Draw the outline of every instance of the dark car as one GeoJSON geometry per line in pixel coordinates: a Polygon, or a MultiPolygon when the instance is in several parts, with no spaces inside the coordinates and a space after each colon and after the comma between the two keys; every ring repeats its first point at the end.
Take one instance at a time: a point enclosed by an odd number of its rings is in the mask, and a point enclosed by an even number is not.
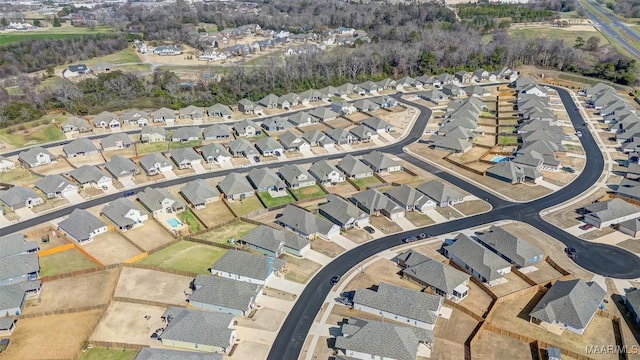
{"type": "Polygon", "coordinates": [[[585,224],[579,227],[582,230],[588,230],[594,227],[592,224],[585,224]]]}
{"type": "Polygon", "coordinates": [[[363,228],[367,233],[371,234],[375,233],[375,229],[370,226],[366,226],[363,228]]]}
{"type": "Polygon", "coordinates": [[[408,243],[416,241],[417,239],[416,237],[410,236],[411,237],[404,238],[403,241],[404,243],[408,243]]]}
{"type": "Polygon", "coordinates": [[[281,155],[282,154],[278,151],[276,151],[274,152],[277,157],[280,157],[281,155]]]}
{"type": "Polygon", "coordinates": [[[254,156],[254,158],[253,158],[256,163],[259,163],[260,161],[260,160],[259,156],[254,156]]]}
{"type": "Polygon", "coordinates": [[[576,252],[576,249],[573,247],[570,246],[566,248],[567,253],[571,254],[576,252]]]}
{"type": "Polygon", "coordinates": [[[0,353],[1,353],[7,349],[9,345],[10,341],[10,339],[6,338],[0,340],[0,353]]]}
{"type": "Polygon", "coordinates": [[[571,167],[562,167],[562,171],[564,171],[569,173],[573,173],[577,172],[571,167]]]}
{"type": "Polygon", "coordinates": [[[338,275],[336,275],[331,278],[330,282],[332,285],[336,285],[339,281],[341,277],[338,275]]]}
{"type": "Polygon", "coordinates": [[[422,233],[418,235],[418,238],[422,240],[423,239],[425,239],[430,236],[428,235],[430,234],[422,233]]]}
{"type": "Polygon", "coordinates": [[[125,192],[124,192],[123,196],[126,197],[134,195],[136,193],[133,191],[127,191],[125,192]]]}

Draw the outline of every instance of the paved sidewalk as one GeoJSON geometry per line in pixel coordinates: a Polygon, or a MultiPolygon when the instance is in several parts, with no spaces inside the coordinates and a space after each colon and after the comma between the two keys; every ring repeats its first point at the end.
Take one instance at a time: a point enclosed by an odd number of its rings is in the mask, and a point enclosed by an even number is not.
{"type": "Polygon", "coordinates": [[[536,184],[545,187],[554,191],[560,190],[562,188],[543,179],[539,179],[541,180],[536,181],[536,184]]]}

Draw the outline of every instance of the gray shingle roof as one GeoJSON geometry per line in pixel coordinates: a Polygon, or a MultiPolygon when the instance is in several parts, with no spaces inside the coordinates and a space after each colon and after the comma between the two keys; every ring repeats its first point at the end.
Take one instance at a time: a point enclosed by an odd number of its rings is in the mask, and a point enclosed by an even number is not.
{"type": "Polygon", "coordinates": [[[338,114],[329,108],[327,107],[317,107],[313,109],[308,113],[312,116],[322,120],[330,119],[334,118],[338,116],[338,114]]]}
{"type": "Polygon", "coordinates": [[[301,111],[296,113],[289,116],[288,118],[289,122],[293,124],[294,126],[298,126],[302,124],[306,124],[310,122],[311,121],[310,116],[307,112],[301,111]]]}
{"type": "Polygon", "coordinates": [[[63,150],[65,154],[70,155],[81,153],[87,153],[98,152],[97,148],[94,143],[90,140],[86,138],[78,138],[63,146],[63,150]]]}
{"type": "Polygon", "coordinates": [[[627,292],[625,296],[627,301],[632,308],[636,313],[636,314],[640,314],[640,289],[636,288],[634,288],[627,292]]]}
{"type": "Polygon", "coordinates": [[[315,178],[312,177],[311,174],[300,165],[296,164],[286,164],[281,167],[279,172],[280,176],[284,179],[287,184],[292,187],[297,186],[302,183],[310,182],[315,182],[315,178]]]}
{"type": "Polygon", "coordinates": [[[243,153],[244,153],[248,155],[255,154],[259,153],[257,151],[251,144],[248,140],[244,139],[236,139],[228,143],[229,150],[234,154],[243,153]]]}
{"type": "Polygon", "coordinates": [[[312,164],[309,169],[309,173],[313,176],[320,181],[327,181],[330,179],[329,175],[333,172],[339,172],[339,170],[327,160],[321,160],[312,164]]]}
{"type": "Polygon", "coordinates": [[[409,257],[411,265],[404,269],[403,273],[443,291],[449,294],[458,286],[469,280],[470,276],[465,273],[445,264],[429,258],[424,261],[420,261],[420,259],[412,259],[409,257]]]}
{"type": "Polygon", "coordinates": [[[291,205],[287,205],[277,219],[277,221],[301,232],[304,234],[309,235],[318,233],[325,234],[329,233],[331,229],[335,226],[332,222],[314,215],[311,213],[298,207],[291,205]]]}
{"type": "Polygon", "coordinates": [[[399,186],[395,186],[388,190],[384,193],[404,206],[411,207],[422,207],[431,200],[428,197],[415,189],[405,184],[399,186]]]}
{"type": "Polygon", "coordinates": [[[22,254],[5,257],[0,262],[0,280],[3,280],[20,276],[36,272],[40,270],[38,254],[34,253],[29,253],[27,254],[22,254]]]}
{"type": "Polygon", "coordinates": [[[154,168],[156,164],[160,164],[160,167],[171,167],[171,165],[165,157],[160,154],[156,153],[150,153],[145,155],[138,160],[140,164],[145,170],[149,170],[154,168]]]}
{"type": "Polygon", "coordinates": [[[122,147],[127,147],[131,145],[131,141],[129,137],[126,133],[115,133],[101,139],[101,145],[103,149],[117,146],[120,141],[122,147]]]}
{"type": "Polygon", "coordinates": [[[517,237],[500,227],[495,226],[491,226],[490,230],[478,235],[478,239],[482,241],[488,247],[503,255],[520,267],[525,267],[533,264],[528,261],[529,258],[544,255],[543,251],[523,240],[517,237]]]}
{"type": "Polygon", "coordinates": [[[387,358],[399,360],[416,360],[418,348],[420,342],[432,343],[434,334],[429,330],[375,321],[356,319],[352,318],[341,326],[343,335],[336,338],[335,345],[336,349],[345,349],[361,353],[373,355],[382,358],[387,358]]]}
{"type": "MultiPolygon", "coordinates": [[[[40,288],[41,284],[41,280],[36,280],[32,281],[29,281],[11,284],[1,287],[0,296],[0,319],[5,319],[4,316],[11,316],[16,314],[11,314],[3,313],[3,311],[17,307],[19,308],[23,305],[23,301],[25,297],[25,293],[40,288]]],[[[26,266],[33,267],[32,259],[25,262],[26,266]]],[[[11,275],[0,275],[0,279],[12,277],[11,275]]],[[[8,265],[20,265],[20,263],[10,264],[8,265]]],[[[35,255],[36,265],[37,263],[37,255],[35,255]]],[[[39,270],[38,266],[33,272],[39,270]]],[[[2,330],[1,326],[0,330],[2,330]]]]}
{"type": "Polygon", "coordinates": [[[32,164],[37,162],[36,158],[38,154],[42,153],[46,154],[51,158],[49,159],[54,160],[55,158],[49,151],[43,148],[39,147],[33,147],[19,153],[19,159],[28,164],[32,164]]]}
{"type": "Polygon", "coordinates": [[[245,311],[255,301],[263,286],[246,282],[234,280],[222,277],[209,275],[200,274],[195,277],[194,284],[196,289],[189,297],[190,302],[196,301],[206,304],[224,307],[235,310],[245,311]]]}
{"type": "MultiPolygon", "coordinates": [[[[13,317],[0,317],[0,331],[6,331],[10,329],[17,321],[17,318],[13,317]]],[[[1,304],[0,308],[2,308],[1,304]]],[[[0,314],[0,315],[4,315],[2,314],[0,314]]]]}
{"type": "Polygon", "coordinates": [[[223,360],[223,354],[207,353],[201,353],[190,351],[183,351],[159,349],[146,347],[148,348],[142,348],[134,360],[223,360]]]}
{"type": "Polygon", "coordinates": [[[354,176],[362,174],[370,173],[373,171],[369,167],[359,160],[355,158],[351,155],[347,155],[341,159],[337,166],[339,169],[349,176],[354,176]]]}
{"type": "Polygon", "coordinates": [[[228,250],[222,257],[212,264],[211,268],[212,274],[215,271],[220,271],[232,274],[235,274],[255,279],[264,280],[268,277],[271,272],[279,270],[283,267],[285,262],[279,259],[274,259],[266,256],[238,250],[228,250]],[[273,269],[268,269],[270,265],[273,269]]]}
{"type": "Polygon", "coordinates": [[[28,241],[23,234],[18,233],[9,235],[0,238],[0,258],[1,258],[18,254],[25,252],[37,250],[39,247],[37,241],[28,241]]]}
{"type": "Polygon", "coordinates": [[[281,134],[278,138],[279,142],[283,144],[283,146],[287,148],[291,148],[295,147],[296,148],[305,143],[305,141],[300,137],[294,133],[289,130],[287,130],[287,131],[281,134]]]}
{"type": "Polygon", "coordinates": [[[596,282],[590,282],[586,283],[579,279],[574,279],[565,281],[557,281],[553,285],[532,310],[529,315],[537,319],[547,322],[557,322],[568,325],[577,329],[581,329],[586,327],[606,295],[606,291],[600,287],[596,282]]]}
{"type": "Polygon", "coordinates": [[[120,227],[125,227],[135,225],[135,221],[125,216],[131,210],[136,210],[143,214],[145,212],[142,209],[128,199],[126,198],[120,198],[115,200],[103,207],[101,213],[107,218],[115,224],[120,227]]]}
{"type": "Polygon", "coordinates": [[[287,188],[285,184],[275,172],[275,170],[268,168],[253,168],[247,175],[248,180],[252,184],[254,188],[258,189],[271,188],[280,189],[287,188]]]}
{"type": "Polygon", "coordinates": [[[228,106],[221,104],[217,103],[206,109],[208,113],[211,117],[215,114],[219,114],[224,116],[228,116],[232,115],[232,111],[228,106]]]}
{"type": "Polygon", "coordinates": [[[173,201],[173,208],[179,208],[184,207],[184,204],[164,188],[153,188],[147,187],[141,192],[137,195],[139,201],[148,209],[152,211],[163,210],[162,201],[168,199],[173,201]]]}
{"type": "Polygon", "coordinates": [[[619,226],[627,228],[635,232],[640,231],[640,218],[636,218],[638,219],[632,219],[619,223],[619,226]]]}
{"type": "Polygon", "coordinates": [[[486,170],[486,174],[491,174],[498,177],[507,179],[513,181],[517,178],[521,178],[525,177],[534,179],[538,178],[542,176],[539,171],[533,168],[522,166],[510,161],[504,161],[492,166],[486,170]]]}
{"type": "Polygon", "coordinates": [[[396,256],[398,263],[403,262],[405,267],[411,267],[430,260],[430,258],[418,252],[412,250],[408,250],[396,256]]]}
{"type": "Polygon", "coordinates": [[[419,185],[416,189],[426,195],[430,198],[439,203],[447,202],[451,200],[463,199],[464,195],[456,190],[451,186],[447,185],[436,180],[431,180],[433,181],[426,182],[419,185]]]}
{"type": "Polygon", "coordinates": [[[303,139],[304,139],[308,142],[313,144],[317,143],[321,143],[322,145],[329,144],[333,144],[336,142],[335,141],[329,138],[326,134],[315,129],[313,129],[302,134],[303,139]]]}
{"type": "Polygon", "coordinates": [[[226,157],[231,157],[231,155],[223,145],[218,143],[213,143],[204,146],[200,148],[201,153],[204,158],[207,159],[210,157],[213,159],[217,159],[219,156],[226,157]]]}
{"type": "Polygon", "coordinates": [[[492,281],[503,277],[503,275],[499,274],[498,270],[512,267],[508,262],[470,238],[466,235],[461,233],[456,236],[454,243],[445,247],[449,254],[454,256],[470,267],[489,281],[492,281]]]}
{"type": "Polygon", "coordinates": [[[218,183],[218,187],[220,191],[226,195],[230,195],[237,194],[253,192],[254,190],[248,180],[243,176],[239,174],[235,173],[231,173],[218,183]]]}
{"type": "Polygon", "coordinates": [[[378,117],[370,117],[361,122],[363,123],[362,124],[372,129],[377,130],[387,129],[393,126],[389,123],[383,120],[378,117]]]}
{"type": "Polygon", "coordinates": [[[130,174],[133,172],[139,172],[138,168],[135,163],[129,159],[123,157],[119,155],[116,155],[111,158],[109,162],[106,163],[105,168],[113,175],[117,177],[130,174]]]}
{"type": "Polygon", "coordinates": [[[171,120],[176,118],[175,111],[171,109],[165,108],[167,107],[163,107],[154,111],[152,115],[154,119],[171,120]]]}
{"type": "Polygon", "coordinates": [[[64,122],[61,125],[63,128],[68,126],[80,128],[78,129],[91,129],[91,127],[89,123],[85,120],[81,118],[71,116],[64,122]]]}
{"type": "Polygon", "coordinates": [[[284,243],[284,246],[295,250],[300,250],[310,244],[309,240],[291,232],[274,228],[265,225],[261,225],[253,230],[242,238],[242,241],[259,245],[264,239],[269,239],[276,240],[272,243],[274,244],[284,243]]]}
{"type": "Polygon", "coordinates": [[[188,116],[197,117],[195,118],[203,117],[204,113],[203,109],[193,105],[190,105],[186,107],[179,110],[179,115],[185,117],[183,116],[188,116]]]}
{"type": "Polygon", "coordinates": [[[69,172],[69,175],[80,184],[95,183],[102,179],[102,178],[107,176],[99,169],[95,166],[91,165],[83,165],[69,172]]]}
{"type": "Polygon", "coordinates": [[[377,134],[378,133],[374,130],[362,124],[359,125],[349,130],[350,133],[360,140],[369,140],[372,136],[377,134]]]}
{"type": "Polygon", "coordinates": [[[47,194],[53,193],[60,192],[64,189],[71,184],[67,179],[60,175],[48,175],[36,181],[34,185],[38,189],[47,194]]]}
{"type": "Polygon", "coordinates": [[[94,125],[98,126],[100,123],[104,121],[108,124],[112,121],[114,120],[118,120],[118,116],[113,113],[105,111],[104,111],[94,117],[93,120],[94,125]]]}
{"type": "Polygon", "coordinates": [[[189,182],[179,190],[182,195],[190,204],[195,205],[204,204],[208,199],[215,198],[219,197],[219,192],[204,179],[198,179],[189,182]]]}
{"type": "Polygon", "coordinates": [[[58,224],[59,228],[61,229],[78,241],[87,241],[90,237],[90,233],[107,225],[90,213],[83,209],[74,209],[67,219],[64,220],[58,224]]]}
{"type": "Polygon", "coordinates": [[[363,219],[368,218],[368,215],[360,209],[355,206],[351,203],[333,194],[327,194],[327,202],[319,206],[319,210],[321,214],[329,217],[331,221],[338,221],[337,225],[343,226],[349,223],[352,219],[356,221],[363,219]]]}
{"type": "Polygon", "coordinates": [[[15,186],[5,191],[0,192],[0,201],[12,207],[18,205],[24,204],[27,199],[32,198],[39,198],[40,196],[34,191],[30,188],[23,187],[19,186],[15,186]]]}
{"type": "Polygon", "coordinates": [[[192,148],[188,147],[186,148],[181,148],[172,150],[170,154],[172,160],[178,164],[185,162],[200,161],[202,160],[201,156],[192,148]]]}
{"type": "Polygon", "coordinates": [[[399,162],[392,159],[387,155],[379,151],[372,151],[372,152],[365,154],[362,159],[363,163],[370,165],[374,171],[383,170],[393,167],[401,166],[399,162]]]}
{"type": "Polygon", "coordinates": [[[205,139],[208,138],[219,138],[230,137],[231,133],[229,129],[226,125],[218,124],[214,124],[204,129],[203,133],[205,139]]]}
{"type": "Polygon", "coordinates": [[[640,213],[640,207],[631,204],[619,198],[615,198],[599,203],[591,204],[584,207],[585,211],[586,210],[596,217],[602,222],[613,220],[633,214],[640,213]]]}
{"type": "Polygon", "coordinates": [[[272,138],[270,137],[265,137],[256,141],[255,144],[256,148],[260,150],[262,152],[269,152],[278,150],[282,150],[282,145],[272,138]]]}
{"type": "Polygon", "coordinates": [[[137,121],[141,119],[149,120],[149,113],[137,109],[133,109],[133,110],[127,112],[122,115],[122,117],[123,121],[137,121]]]}
{"type": "Polygon", "coordinates": [[[171,138],[173,139],[177,138],[181,140],[181,141],[185,141],[191,138],[199,138],[202,132],[202,131],[199,127],[191,126],[187,126],[189,127],[184,127],[178,128],[172,131],[171,138]]]}
{"type": "Polygon", "coordinates": [[[234,123],[232,127],[236,132],[240,134],[244,134],[246,129],[249,127],[252,127],[257,130],[260,128],[256,123],[250,120],[245,119],[239,122],[234,123]]]}
{"type": "Polygon", "coordinates": [[[344,129],[340,128],[334,128],[325,131],[325,134],[337,142],[345,142],[350,138],[355,138],[355,136],[344,129]]]}
{"type": "Polygon", "coordinates": [[[354,300],[354,304],[364,305],[376,309],[431,324],[435,324],[437,318],[436,314],[439,310],[443,299],[439,296],[425,293],[396,286],[381,282],[378,286],[377,291],[363,288],[358,288],[355,293],[354,300]]]}
{"type": "Polygon", "coordinates": [[[369,189],[355,194],[351,197],[351,201],[367,208],[371,213],[381,211],[383,211],[390,215],[403,212],[405,210],[392,200],[375,189],[369,189]]]}
{"type": "Polygon", "coordinates": [[[159,338],[163,339],[227,348],[231,345],[229,343],[234,330],[229,327],[233,320],[233,315],[227,314],[171,307],[166,311],[172,314],[172,318],[165,330],[159,338]]]}

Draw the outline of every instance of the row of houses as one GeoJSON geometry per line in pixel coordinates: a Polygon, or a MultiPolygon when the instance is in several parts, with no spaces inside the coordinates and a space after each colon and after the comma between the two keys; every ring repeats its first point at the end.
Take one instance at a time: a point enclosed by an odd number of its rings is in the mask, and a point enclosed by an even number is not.
{"type": "Polygon", "coordinates": [[[470,150],[473,146],[472,142],[477,135],[478,121],[480,114],[486,107],[484,102],[474,97],[451,101],[448,105],[445,115],[445,119],[436,133],[427,140],[428,144],[433,147],[458,154],[464,153],[470,150]]]}

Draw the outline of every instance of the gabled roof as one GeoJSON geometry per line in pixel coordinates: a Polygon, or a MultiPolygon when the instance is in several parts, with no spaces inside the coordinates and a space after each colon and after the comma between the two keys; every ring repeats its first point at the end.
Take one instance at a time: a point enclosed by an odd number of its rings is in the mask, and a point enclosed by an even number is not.
{"type": "Polygon", "coordinates": [[[41,147],[33,147],[19,153],[19,159],[29,164],[36,163],[37,155],[41,153],[47,154],[52,160],[55,158],[49,151],[41,147]]]}
{"type": "Polygon", "coordinates": [[[366,109],[374,109],[379,108],[379,105],[375,104],[375,103],[368,99],[357,99],[353,104],[353,106],[357,109],[361,110],[366,109]]]}
{"type": "Polygon", "coordinates": [[[310,117],[309,113],[304,111],[300,111],[288,117],[289,122],[293,124],[294,126],[298,126],[302,124],[306,124],[310,122],[310,117]]]}
{"type": "Polygon", "coordinates": [[[579,279],[574,279],[565,281],[556,281],[529,314],[532,317],[549,323],[556,322],[570,326],[576,329],[583,329],[588,325],[597,309],[604,299],[607,292],[594,282],[585,282],[579,279]]]}
{"type": "Polygon", "coordinates": [[[482,276],[488,281],[492,281],[503,277],[503,275],[499,274],[498,270],[511,267],[511,264],[464,234],[461,233],[456,236],[454,243],[447,246],[445,248],[449,254],[454,256],[460,260],[482,276]]]}
{"type": "Polygon", "coordinates": [[[632,219],[619,223],[619,226],[627,228],[635,232],[640,231],[640,218],[635,218],[637,219],[632,219]]]}
{"type": "Polygon", "coordinates": [[[373,171],[369,167],[359,160],[355,158],[351,155],[347,155],[341,159],[337,166],[341,170],[346,174],[350,176],[354,176],[359,174],[370,173],[373,171]]]}
{"type": "Polygon", "coordinates": [[[101,213],[107,218],[115,224],[120,227],[132,226],[135,225],[135,221],[132,219],[125,216],[129,211],[134,210],[144,213],[142,209],[128,199],[126,198],[120,198],[113,201],[102,208],[101,213]]]}
{"type": "Polygon", "coordinates": [[[184,148],[180,148],[171,150],[170,157],[178,164],[182,164],[180,163],[186,162],[199,161],[203,159],[201,157],[193,148],[188,147],[184,148]]]}
{"type": "Polygon", "coordinates": [[[190,105],[186,107],[179,110],[179,115],[182,116],[202,117],[204,115],[204,111],[202,108],[192,105],[190,105]]]}
{"type": "Polygon", "coordinates": [[[324,133],[318,130],[314,129],[311,130],[306,132],[302,134],[302,138],[306,140],[307,142],[312,143],[320,143],[324,145],[329,144],[335,144],[335,141],[330,138],[324,133]]]}
{"type": "Polygon", "coordinates": [[[339,115],[328,107],[316,107],[309,112],[310,115],[320,119],[323,120],[334,118],[338,116],[340,116],[339,115]]]}
{"type": "Polygon", "coordinates": [[[195,205],[204,204],[208,199],[215,198],[219,197],[219,192],[204,179],[199,179],[188,182],[179,190],[182,195],[190,204],[195,205]]]}
{"type": "Polygon", "coordinates": [[[404,212],[404,209],[397,204],[392,200],[375,189],[369,189],[355,194],[350,198],[352,202],[361,204],[363,205],[372,212],[383,210],[387,212],[388,214],[392,214],[404,212]]]}
{"type": "Polygon", "coordinates": [[[141,130],[141,134],[152,135],[150,134],[155,134],[159,135],[163,137],[166,137],[166,132],[165,128],[156,126],[143,126],[141,130]]]}
{"type": "Polygon", "coordinates": [[[143,191],[138,193],[137,197],[141,204],[151,211],[156,211],[165,209],[162,203],[165,199],[173,200],[173,207],[176,208],[184,207],[184,204],[164,188],[154,188],[147,187],[143,191]]]}
{"type": "Polygon", "coordinates": [[[248,154],[253,154],[257,153],[257,151],[248,140],[240,138],[241,139],[236,139],[229,142],[228,146],[230,151],[235,154],[239,153],[244,152],[248,154]]]}
{"type": "Polygon", "coordinates": [[[101,139],[100,142],[103,149],[106,148],[113,147],[117,145],[117,142],[122,142],[122,147],[127,147],[131,145],[131,141],[129,137],[126,133],[115,133],[107,136],[101,139]]]}
{"type": "Polygon", "coordinates": [[[452,267],[410,250],[398,256],[405,259],[406,268],[403,271],[404,274],[412,277],[449,294],[458,286],[469,280],[470,276],[467,274],[452,267]]]}
{"type": "Polygon", "coordinates": [[[227,157],[231,157],[231,155],[223,145],[218,143],[211,143],[200,148],[201,153],[204,158],[206,159],[210,157],[216,158],[219,156],[227,157]]]}
{"type": "MultiPolygon", "coordinates": [[[[0,291],[0,311],[16,308],[21,308],[24,303],[26,292],[36,290],[41,287],[41,280],[34,280],[6,285],[1,287],[2,291],[0,291]]],[[[0,279],[7,279],[21,274],[11,275],[11,273],[2,270],[5,266],[21,270],[27,268],[23,274],[31,273],[39,270],[37,254],[28,254],[31,256],[25,258],[17,257],[15,260],[11,259],[7,259],[8,263],[0,265],[0,279]]],[[[9,314],[0,312],[0,320],[7,319],[5,316],[10,316],[16,314],[9,314]]]]}
{"type": "Polygon", "coordinates": [[[171,165],[165,157],[160,154],[156,153],[150,153],[145,155],[139,159],[139,162],[142,167],[147,170],[152,169],[156,164],[160,164],[161,167],[171,167],[171,165]]]}
{"type": "Polygon", "coordinates": [[[190,351],[167,350],[163,349],[143,347],[137,355],[134,360],[223,360],[223,354],[209,353],[201,353],[190,351]]]}
{"type": "Polygon", "coordinates": [[[271,93],[258,101],[258,104],[264,106],[262,107],[267,107],[275,105],[278,103],[278,96],[275,95],[271,93]]]}
{"type": "Polygon", "coordinates": [[[327,194],[327,202],[319,206],[321,214],[329,216],[331,221],[337,221],[338,225],[342,226],[349,223],[353,220],[358,221],[370,217],[366,213],[349,202],[333,194],[327,194]]]}
{"type": "Polygon", "coordinates": [[[34,191],[30,188],[19,186],[15,186],[7,190],[0,192],[0,201],[1,201],[9,206],[14,206],[22,204],[29,198],[39,198],[40,196],[34,191]]]}
{"type": "Polygon", "coordinates": [[[218,103],[215,104],[207,108],[207,110],[208,114],[212,115],[213,114],[220,114],[226,116],[231,116],[233,112],[228,106],[218,103]]]}
{"type": "Polygon", "coordinates": [[[361,124],[349,130],[350,133],[354,135],[357,139],[361,140],[365,140],[370,139],[371,135],[376,135],[377,133],[375,130],[368,127],[362,124],[361,124]]]}
{"type": "Polygon", "coordinates": [[[531,265],[528,260],[529,258],[544,255],[543,251],[503,229],[503,228],[492,225],[489,231],[486,231],[477,237],[488,247],[496,251],[509,259],[519,266],[523,267],[531,265]]]}
{"type": "Polygon", "coordinates": [[[378,310],[420,321],[431,324],[435,324],[437,317],[436,313],[440,310],[442,299],[440,296],[417,291],[381,282],[378,286],[376,291],[364,288],[357,289],[353,300],[354,304],[364,305],[378,310]]]}
{"type": "Polygon", "coordinates": [[[387,129],[393,127],[391,124],[383,120],[378,117],[370,117],[361,122],[363,123],[362,124],[372,129],[377,130],[387,129]]]}
{"type": "Polygon", "coordinates": [[[39,249],[38,242],[36,241],[28,241],[24,235],[19,233],[10,235],[4,236],[0,238],[0,258],[15,255],[20,253],[33,251],[39,249]]]}
{"type": "Polygon", "coordinates": [[[635,312],[636,314],[640,314],[640,289],[636,288],[632,288],[629,292],[626,293],[625,297],[627,302],[632,308],[635,312]]]}
{"type": "Polygon", "coordinates": [[[170,119],[174,119],[175,121],[176,116],[175,111],[171,109],[165,108],[167,107],[163,107],[154,111],[152,115],[154,119],[166,119],[164,120],[170,119]]]}
{"type": "Polygon", "coordinates": [[[75,239],[79,241],[85,241],[90,238],[90,234],[96,230],[106,226],[100,219],[83,209],[74,209],[67,219],[64,220],[58,224],[59,228],[61,229],[75,239]]]}
{"type": "Polygon", "coordinates": [[[326,234],[330,232],[336,225],[326,219],[318,217],[307,211],[298,207],[291,205],[287,205],[282,212],[276,219],[280,222],[307,235],[319,233],[326,234]]]}
{"type": "Polygon", "coordinates": [[[385,194],[391,197],[403,205],[408,206],[422,206],[427,203],[431,201],[428,197],[415,189],[405,184],[401,184],[403,185],[393,187],[385,192],[385,194]]]}
{"type": "Polygon", "coordinates": [[[640,213],[640,207],[636,206],[618,198],[613,198],[605,201],[585,206],[584,209],[591,215],[597,217],[602,222],[614,220],[622,217],[640,213]]]}
{"type": "Polygon", "coordinates": [[[149,113],[146,112],[138,109],[132,109],[122,115],[122,119],[126,121],[136,120],[140,119],[144,119],[148,120],[149,118],[149,113]]]}
{"type": "Polygon", "coordinates": [[[527,177],[525,178],[536,179],[543,176],[534,168],[526,166],[519,165],[513,162],[509,161],[504,161],[492,166],[486,170],[486,173],[503,178],[508,179],[512,181],[518,178],[527,177]]]}
{"type": "Polygon", "coordinates": [[[202,131],[199,127],[193,126],[189,126],[185,127],[181,127],[176,129],[172,131],[171,138],[188,139],[194,137],[199,138],[202,132],[202,131]]]}
{"type": "Polygon", "coordinates": [[[235,123],[234,123],[232,127],[235,131],[241,134],[245,132],[248,127],[252,127],[255,129],[259,129],[259,126],[254,122],[250,120],[246,119],[243,120],[235,123]]]}
{"type": "Polygon", "coordinates": [[[125,158],[119,155],[114,155],[109,162],[106,163],[105,167],[109,172],[115,176],[119,176],[129,174],[134,171],[137,171],[138,169],[134,162],[127,158],[125,158]]]}
{"type": "Polygon", "coordinates": [[[118,121],[118,116],[115,114],[110,112],[104,111],[94,117],[93,120],[94,125],[98,126],[101,122],[111,123],[114,120],[118,121]]]}
{"type": "Polygon", "coordinates": [[[215,312],[201,311],[174,307],[170,307],[165,313],[164,317],[170,317],[171,320],[160,337],[162,339],[178,341],[227,348],[230,346],[231,337],[234,331],[229,327],[233,321],[233,315],[215,312]]]}
{"type": "Polygon", "coordinates": [[[313,178],[311,174],[300,165],[296,164],[286,164],[280,168],[279,173],[285,182],[291,186],[296,186],[302,183],[311,182],[309,181],[315,182],[315,178],[313,178]]]}
{"type": "Polygon", "coordinates": [[[299,145],[306,143],[303,139],[291,131],[287,130],[278,137],[279,142],[283,144],[283,145],[288,148],[301,146],[299,145]]]}
{"type": "Polygon", "coordinates": [[[263,167],[265,168],[252,168],[247,175],[249,182],[253,184],[256,189],[271,188],[285,188],[286,186],[282,179],[276,174],[275,170],[269,168],[263,167]]]}
{"type": "Polygon", "coordinates": [[[283,128],[287,128],[291,127],[291,124],[286,121],[281,117],[277,116],[275,116],[267,119],[262,122],[262,126],[267,128],[278,127],[283,128]]]}
{"type": "Polygon", "coordinates": [[[238,250],[229,250],[222,255],[218,260],[211,265],[211,272],[219,271],[242,276],[254,279],[262,280],[266,280],[269,275],[274,271],[278,271],[284,266],[285,262],[279,259],[266,256],[238,250]]]}
{"type": "Polygon", "coordinates": [[[34,184],[36,188],[40,190],[44,193],[47,194],[60,192],[66,188],[70,185],[72,185],[67,179],[60,175],[57,174],[53,175],[48,175],[38,180],[34,184]]]}
{"type": "Polygon", "coordinates": [[[194,280],[194,284],[196,288],[193,293],[189,296],[188,301],[191,303],[195,301],[206,304],[223,307],[234,310],[244,311],[248,309],[250,304],[254,303],[263,286],[257,284],[229,279],[224,277],[201,274],[198,274],[194,280]]]}
{"type": "Polygon", "coordinates": [[[89,123],[89,122],[84,119],[78,117],[70,116],[72,117],[68,117],[66,121],[62,123],[62,127],[70,126],[80,128],[90,129],[91,127],[89,123]]]}
{"type": "Polygon", "coordinates": [[[352,137],[354,136],[347,131],[345,129],[336,127],[337,128],[330,129],[325,131],[325,134],[334,140],[339,142],[341,141],[345,141],[350,137],[354,138],[352,137]]]}
{"type": "Polygon", "coordinates": [[[255,142],[255,144],[256,148],[257,148],[263,152],[268,151],[282,150],[282,145],[272,138],[270,137],[263,137],[255,142]]]}
{"type": "Polygon", "coordinates": [[[205,138],[227,137],[231,137],[231,133],[229,129],[226,125],[218,124],[214,124],[204,129],[203,133],[205,138]]]}
{"type": "Polygon", "coordinates": [[[221,181],[217,185],[221,192],[226,195],[230,195],[246,193],[250,193],[254,191],[253,187],[251,185],[245,177],[239,174],[235,173],[230,173],[221,181]]]}
{"type": "Polygon", "coordinates": [[[459,192],[451,186],[447,185],[436,180],[431,180],[433,181],[426,182],[419,185],[416,189],[430,198],[439,203],[445,203],[451,200],[455,200],[464,198],[463,194],[459,192]]]}
{"type": "Polygon", "coordinates": [[[320,181],[326,181],[330,179],[330,174],[335,171],[339,173],[339,170],[327,160],[321,160],[312,164],[309,169],[309,173],[313,176],[320,181]]]}
{"type": "Polygon", "coordinates": [[[385,154],[381,152],[376,150],[371,152],[364,155],[362,159],[363,163],[368,164],[375,170],[388,169],[388,168],[400,166],[399,162],[390,158],[390,157],[385,154]]]}
{"type": "Polygon", "coordinates": [[[94,143],[90,140],[86,138],[78,138],[63,146],[63,150],[65,154],[70,155],[80,153],[85,153],[98,152],[97,148],[94,143]]]}
{"type": "Polygon", "coordinates": [[[243,237],[241,239],[242,241],[260,246],[267,249],[277,250],[280,244],[296,250],[300,250],[308,245],[309,245],[309,240],[302,237],[289,231],[274,228],[264,225],[260,225],[243,237]]]}

